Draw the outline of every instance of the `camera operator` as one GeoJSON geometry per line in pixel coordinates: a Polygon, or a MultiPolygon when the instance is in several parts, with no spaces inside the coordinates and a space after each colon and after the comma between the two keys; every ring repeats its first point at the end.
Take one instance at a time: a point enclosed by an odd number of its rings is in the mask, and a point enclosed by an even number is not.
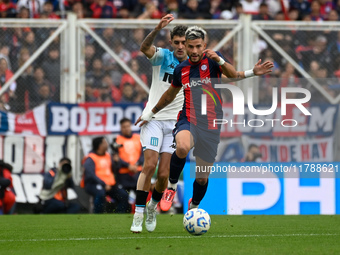
{"type": "Polygon", "coordinates": [[[116,184],[115,177],[113,171],[113,159],[111,155],[107,152],[108,148],[108,143],[104,137],[97,137],[92,140],[92,150],[87,156],[84,161],[83,165],[84,169],[84,181],[85,191],[89,194],[94,197],[94,213],[104,213],[104,207],[107,195],[116,200],[117,204],[116,211],[114,212],[121,213],[126,213],[129,208],[128,200],[128,196],[127,192],[123,189],[121,185],[116,184]]]}
{"type": "Polygon", "coordinates": [[[45,173],[43,183],[43,188],[40,194],[40,197],[43,208],[41,213],[78,213],[81,207],[76,203],[70,203],[67,198],[67,188],[73,188],[74,184],[71,171],[72,171],[71,160],[65,157],[60,160],[57,168],[53,168],[49,170],[49,172],[45,173]]]}
{"type": "Polygon", "coordinates": [[[11,214],[14,212],[15,206],[15,194],[13,189],[11,173],[12,171],[12,167],[11,165],[6,163],[2,160],[0,160],[0,214],[11,214]]]}
{"type": "Polygon", "coordinates": [[[142,169],[144,158],[142,151],[142,147],[140,142],[140,138],[139,134],[132,134],[131,122],[128,118],[124,118],[120,120],[121,134],[117,136],[113,143],[112,148],[117,154],[118,152],[118,157],[114,155],[115,166],[118,170],[117,177],[117,182],[123,186],[127,191],[136,190],[137,182],[140,173],[142,169]]]}

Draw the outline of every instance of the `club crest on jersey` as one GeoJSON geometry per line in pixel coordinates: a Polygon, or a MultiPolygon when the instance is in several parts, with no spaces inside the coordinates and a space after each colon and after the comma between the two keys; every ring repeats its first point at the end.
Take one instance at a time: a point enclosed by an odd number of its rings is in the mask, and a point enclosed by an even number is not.
{"type": "Polygon", "coordinates": [[[207,65],[202,65],[201,68],[202,72],[203,71],[207,70],[207,65]]]}

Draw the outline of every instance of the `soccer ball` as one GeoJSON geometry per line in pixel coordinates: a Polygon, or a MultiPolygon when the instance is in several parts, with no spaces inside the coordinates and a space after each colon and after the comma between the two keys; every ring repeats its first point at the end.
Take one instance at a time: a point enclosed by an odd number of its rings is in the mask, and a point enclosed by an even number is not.
{"type": "Polygon", "coordinates": [[[184,215],[183,222],[184,227],[190,234],[197,235],[201,235],[205,233],[209,230],[211,223],[210,216],[205,210],[196,208],[190,210],[184,215]]]}

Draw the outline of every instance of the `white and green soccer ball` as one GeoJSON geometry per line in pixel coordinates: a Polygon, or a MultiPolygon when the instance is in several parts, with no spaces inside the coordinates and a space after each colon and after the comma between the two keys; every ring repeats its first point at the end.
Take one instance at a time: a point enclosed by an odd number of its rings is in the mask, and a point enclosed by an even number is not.
{"type": "Polygon", "coordinates": [[[183,221],[183,225],[186,230],[191,234],[196,235],[200,235],[204,234],[209,230],[211,223],[210,217],[208,213],[204,210],[202,209],[196,208],[188,211],[184,216],[183,221]]]}

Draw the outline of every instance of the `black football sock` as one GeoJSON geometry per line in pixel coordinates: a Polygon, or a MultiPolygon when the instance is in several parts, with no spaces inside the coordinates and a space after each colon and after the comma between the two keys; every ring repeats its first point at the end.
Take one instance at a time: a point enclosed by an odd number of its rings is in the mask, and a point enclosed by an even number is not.
{"type": "Polygon", "coordinates": [[[199,205],[201,201],[205,195],[207,190],[208,184],[208,180],[207,183],[204,185],[200,185],[200,184],[196,182],[196,179],[193,184],[193,191],[192,204],[195,205],[199,205]]]}
{"type": "Polygon", "coordinates": [[[186,161],[186,157],[184,158],[179,158],[176,153],[176,150],[172,155],[170,165],[170,172],[169,179],[170,183],[175,184],[177,183],[180,175],[184,167],[186,161]]]}

